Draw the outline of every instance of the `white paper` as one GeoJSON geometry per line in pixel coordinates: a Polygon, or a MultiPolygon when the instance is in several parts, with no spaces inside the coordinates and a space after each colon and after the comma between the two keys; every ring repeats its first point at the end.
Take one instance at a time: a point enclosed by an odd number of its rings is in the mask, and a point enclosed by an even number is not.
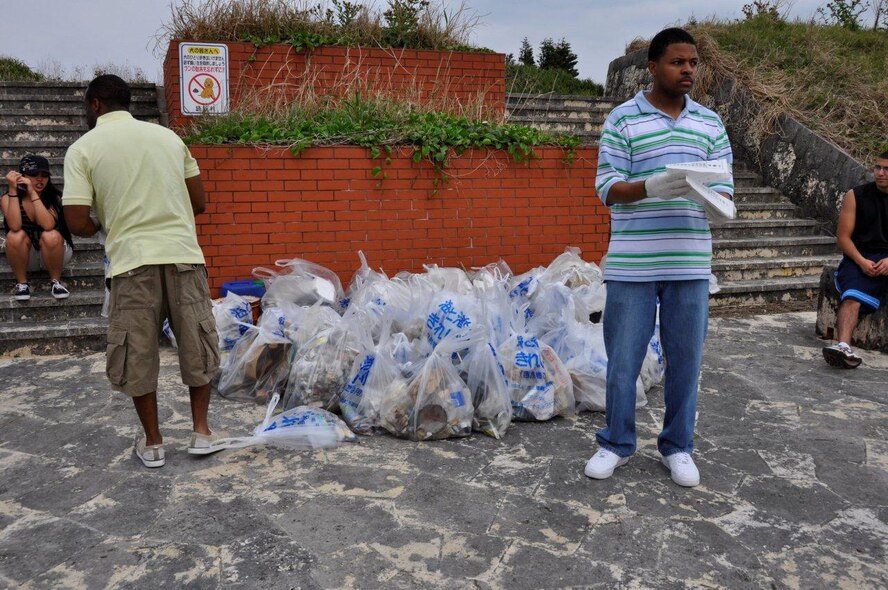
{"type": "Polygon", "coordinates": [[[685,179],[692,190],[687,198],[704,206],[705,209],[711,221],[724,221],[736,218],[736,208],[734,202],[689,176],[685,179]]]}
{"type": "Polygon", "coordinates": [[[692,178],[701,183],[708,183],[729,181],[732,177],[731,166],[725,159],[719,159],[721,160],[689,162],[666,165],[666,172],[671,176],[683,176],[687,178],[692,178]]]}

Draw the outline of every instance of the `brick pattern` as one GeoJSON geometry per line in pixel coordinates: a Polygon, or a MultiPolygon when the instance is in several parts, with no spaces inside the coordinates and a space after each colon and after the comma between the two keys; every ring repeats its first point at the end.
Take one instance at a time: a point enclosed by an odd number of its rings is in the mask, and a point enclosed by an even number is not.
{"type": "Polygon", "coordinates": [[[299,257],[327,266],[347,282],[359,264],[357,251],[363,249],[371,266],[393,274],[402,270],[420,272],[424,263],[470,268],[505,259],[516,274],[549,262],[567,246],[579,246],[586,260],[599,262],[606,250],[609,234],[609,214],[594,192],[597,149],[580,148],[572,165],[564,162],[564,152],[556,148],[537,149],[538,158],[528,164],[516,163],[504,152],[473,150],[451,158],[450,179],[435,191],[436,174],[428,162],[413,163],[410,149],[394,150],[391,164],[382,166],[387,178],[374,177],[371,170],[381,162],[370,157],[368,150],[354,146],[314,147],[295,157],[288,151],[217,145],[197,145],[190,148],[200,164],[208,196],[207,212],[198,217],[198,234],[207,261],[213,292],[225,281],[249,278],[254,267],[272,265],[276,259],[299,257]]]}
{"type": "MultiPolygon", "coordinates": [[[[501,116],[505,108],[505,58],[503,54],[428,50],[390,49],[329,46],[298,52],[288,44],[276,44],[257,49],[251,43],[227,43],[229,54],[229,87],[232,107],[274,92],[275,99],[291,102],[308,92],[320,94],[342,94],[350,89],[361,88],[366,92],[407,98],[479,117],[501,116]]],[[[171,41],[164,62],[164,85],[171,127],[177,130],[187,126],[191,118],[181,115],[179,68],[179,41],[171,41]]]]}

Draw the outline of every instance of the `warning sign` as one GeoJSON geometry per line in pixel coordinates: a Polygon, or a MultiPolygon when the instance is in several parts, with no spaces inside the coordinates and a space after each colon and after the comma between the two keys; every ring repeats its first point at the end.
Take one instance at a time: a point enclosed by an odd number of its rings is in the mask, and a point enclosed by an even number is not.
{"type": "Polygon", "coordinates": [[[181,110],[183,115],[224,114],[228,113],[228,50],[225,44],[181,43],[179,47],[180,59],[181,110]]]}

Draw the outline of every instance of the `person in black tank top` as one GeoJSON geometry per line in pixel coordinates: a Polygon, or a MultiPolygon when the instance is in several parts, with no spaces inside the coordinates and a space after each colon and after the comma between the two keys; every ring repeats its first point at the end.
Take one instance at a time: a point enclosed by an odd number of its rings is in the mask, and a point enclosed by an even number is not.
{"type": "Polygon", "coordinates": [[[45,157],[29,154],[21,158],[18,171],[10,171],[6,176],[8,190],[0,198],[0,204],[2,208],[6,255],[16,280],[12,293],[13,298],[20,301],[29,300],[31,293],[27,278],[27,272],[44,268],[50,276],[52,297],[62,299],[69,297],[69,291],[61,282],[61,274],[65,264],[69,262],[73,252],[72,237],[66,226],[61,206],[61,194],[51,181],[49,163],[45,157]]]}
{"type": "Polygon", "coordinates": [[[878,310],[888,290],[888,151],[879,155],[873,168],[875,181],[855,187],[846,194],[839,218],[837,233],[837,243],[844,255],[837,271],[835,280],[841,302],[837,313],[836,328],[837,343],[823,348],[824,358],[829,365],[845,368],[856,368],[863,361],[851,348],[849,344],[860,317],[878,310]]]}

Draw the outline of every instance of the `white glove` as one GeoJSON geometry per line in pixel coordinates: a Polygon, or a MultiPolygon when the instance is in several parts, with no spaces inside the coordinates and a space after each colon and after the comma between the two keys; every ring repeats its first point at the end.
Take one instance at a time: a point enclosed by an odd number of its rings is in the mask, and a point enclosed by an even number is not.
{"type": "Polygon", "coordinates": [[[692,190],[686,181],[685,176],[677,176],[666,173],[660,173],[646,179],[644,184],[647,197],[655,197],[663,199],[672,199],[680,197],[685,197],[690,194],[692,190]]]}

